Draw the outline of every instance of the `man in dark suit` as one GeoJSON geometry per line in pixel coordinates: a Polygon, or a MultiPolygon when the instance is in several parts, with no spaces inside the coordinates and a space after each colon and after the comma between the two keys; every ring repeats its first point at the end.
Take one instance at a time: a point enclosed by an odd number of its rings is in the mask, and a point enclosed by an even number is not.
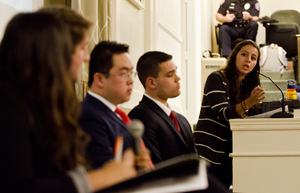
{"type": "MultiPolygon", "coordinates": [[[[197,153],[191,128],[185,117],[171,110],[167,100],[176,97],[180,95],[180,87],[179,78],[176,73],[177,67],[172,59],[171,55],[162,52],[154,51],[145,53],[138,61],[137,66],[138,77],[145,89],[145,94],[139,104],[128,114],[131,119],[139,119],[145,124],[145,131],[143,137],[146,146],[151,152],[151,159],[155,164],[169,159],[181,155],[193,153],[197,153]]],[[[190,193],[227,193],[228,191],[215,177],[208,173],[208,180],[209,186],[206,190],[194,191],[190,193]]]]}
{"type": "Polygon", "coordinates": [[[176,97],[180,94],[180,87],[179,78],[176,73],[177,67],[172,59],[171,55],[161,52],[154,51],[152,52],[148,52],[141,56],[137,64],[138,75],[141,82],[145,89],[145,94],[139,104],[129,114],[130,119],[139,119],[145,124],[145,131],[143,137],[146,146],[151,152],[151,157],[154,164],[183,154],[196,153],[193,135],[190,125],[184,116],[171,110],[167,100],[176,97]]]}
{"type": "MultiPolygon", "coordinates": [[[[96,45],[91,54],[91,58],[89,68],[89,78],[88,85],[90,89],[88,92],[86,97],[82,103],[82,112],[79,121],[81,127],[91,136],[91,141],[87,148],[86,153],[95,168],[101,167],[104,163],[114,158],[114,151],[116,139],[120,136],[124,138],[123,151],[132,147],[132,142],[126,126],[130,120],[127,115],[118,108],[117,105],[129,100],[133,89],[133,77],[135,74],[133,71],[133,67],[128,52],[128,46],[123,44],[119,44],[115,42],[103,41],[96,45]]],[[[142,149],[136,157],[136,166],[143,169],[148,170],[150,169],[149,161],[150,157],[146,149],[142,149]]]]}

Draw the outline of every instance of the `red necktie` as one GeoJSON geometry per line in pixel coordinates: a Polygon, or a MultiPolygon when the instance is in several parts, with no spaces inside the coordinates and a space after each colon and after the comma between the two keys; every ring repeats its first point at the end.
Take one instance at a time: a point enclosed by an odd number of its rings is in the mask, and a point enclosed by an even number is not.
{"type": "Polygon", "coordinates": [[[115,113],[119,114],[123,122],[127,125],[131,122],[130,118],[120,109],[117,107],[115,111],[115,113]]]}
{"type": "Polygon", "coordinates": [[[177,128],[180,134],[181,134],[181,130],[178,123],[177,119],[176,119],[174,111],[171,111],[170,117],[177,128]]]}

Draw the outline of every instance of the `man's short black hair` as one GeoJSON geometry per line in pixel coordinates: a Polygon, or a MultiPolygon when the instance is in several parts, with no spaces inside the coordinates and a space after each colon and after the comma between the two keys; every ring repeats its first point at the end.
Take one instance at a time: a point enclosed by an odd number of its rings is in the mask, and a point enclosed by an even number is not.
{"type": "Polygon", "coordinates": [[[89,77],[88,84],[89,88],[91,86],[93,82],[93,78],[94,74],[98,72],[104,74],[104,75],[108,75],[110,70],[113,66],[113,64],[112,59],[114,54],[119,54],[123,53],[128,52],[129,46],[125,44],[120,44],[114,41],[101,41],[101,42],[97,44],[94,48],[91,53],[91,58],[89,64],[89,77]]]}
{"type": "Polygon", "coordinates": [[[146,79],[149,77],[157,78],[160,70],[160,66],[159,65],[164,62],[168,61],[172,59],[172,55],[167,54],[163,52],[157,51],[149,51],[151,52],[147,52],[139,58],[137,65],[137,69],[138,75],[140,81],[146,90],[146,79]]]}

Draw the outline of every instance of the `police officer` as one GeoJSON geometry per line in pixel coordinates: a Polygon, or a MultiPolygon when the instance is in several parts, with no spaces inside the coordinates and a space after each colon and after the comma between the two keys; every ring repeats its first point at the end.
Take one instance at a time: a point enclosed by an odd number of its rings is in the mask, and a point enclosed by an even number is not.
{"type": "Polygon", "coordinates": [[[250,39],[256,42],[256,38],[258,27],[257,22],[259,18],[259,14],[260,8],[258,0],[222,0],[220,7],[216,15],[216,20],[223,23],[219,30],[220,45],[222,49],[222,53],[223,57],[228,57],[231,52],[231,41],[239,38],[250,39]]]}

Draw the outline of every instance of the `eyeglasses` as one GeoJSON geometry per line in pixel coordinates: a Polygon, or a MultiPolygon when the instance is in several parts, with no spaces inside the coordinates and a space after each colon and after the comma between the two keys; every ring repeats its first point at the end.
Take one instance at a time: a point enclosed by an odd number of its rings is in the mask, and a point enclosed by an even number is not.
{"type": "Polygon", "coordinates": [[[125,80],[128,80],[130,78],[134,79],[136,77],[137,73],[137,72],[130,71],[130,72],[123,73],[119,74],[107,74],[110,76],[118,76],[125,80]]]}

